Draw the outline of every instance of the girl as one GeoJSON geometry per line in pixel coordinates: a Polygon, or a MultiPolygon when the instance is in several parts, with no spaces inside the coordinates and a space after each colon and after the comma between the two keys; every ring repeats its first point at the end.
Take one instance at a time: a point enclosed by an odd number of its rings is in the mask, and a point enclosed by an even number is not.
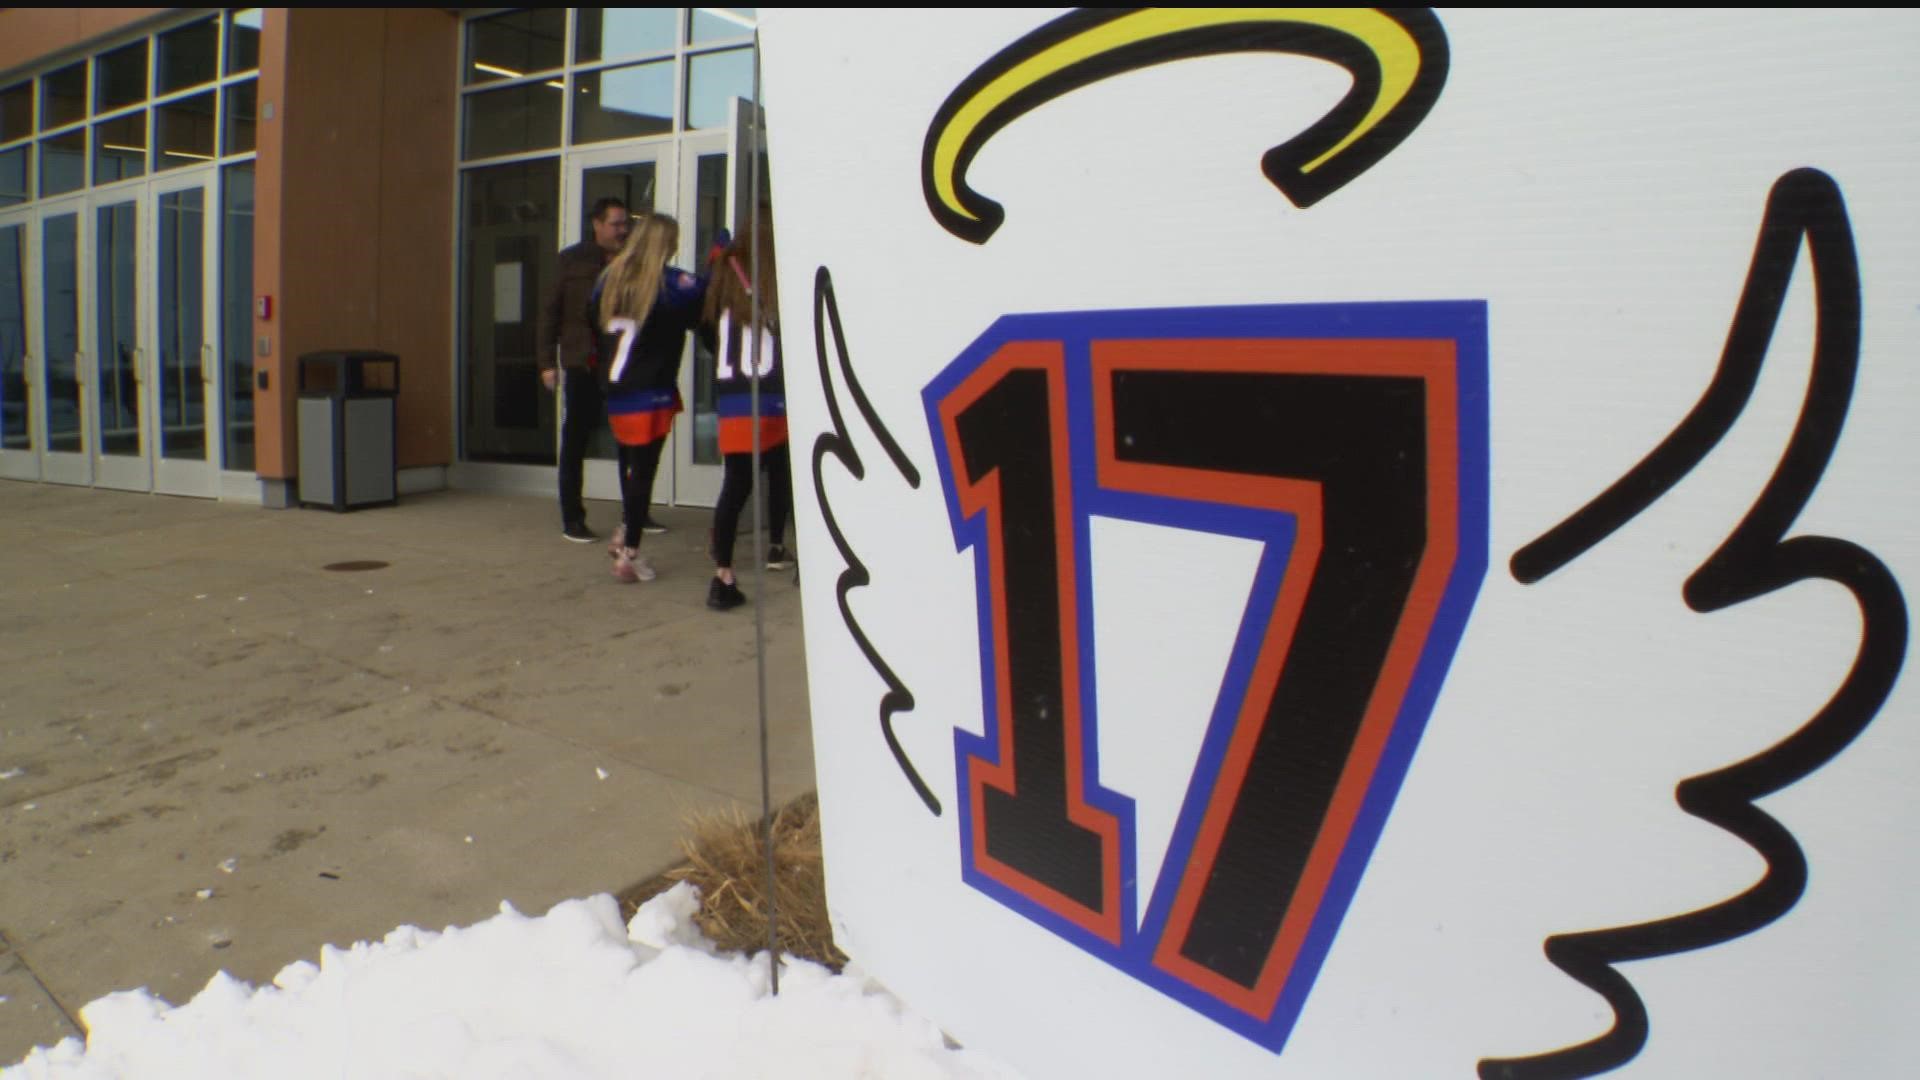
{"type": "Polygon", "coordinates": [[[732,243],[714,267],[705,305],[704,332],[710,335],[716,368],[714,382],[725,477],[713,521],[711,552],[716,566],[707,601],[710,607],[724,611],[746,602],[733,572],[733,555],[739,519],[753,488],[753,453],[756,431],[751,408],[753,378],[758,375],[760,414],[757,430],[761,463],[768,475],[768,512],[772,546],[768,553],[768,569],[782,569],[791,562],[782,542],[792,503],[781,349],[778,340],[778,299],[771,231],[762,221],[732,243]],[[755,299],[751,274],[758,265],[758,323],[754,321],[755,299]]]}
{"type": "Polygon", "coordinates": [[[648,214],[637,221],[624,247],[602,273],[588,312],[599,333],[599,354],[607,382],[606,406],[618,448],[624,520],[613,538],[613,576],[621,582],[652,581],[656,575],[653,566],[638,553],[651,499],[652,483],[673,417],[683,408],[676,384],[687,333],[697,324],[706,283],[694,275],[666,265],[680,243],[677,221],[665,214],[648,214]]]}

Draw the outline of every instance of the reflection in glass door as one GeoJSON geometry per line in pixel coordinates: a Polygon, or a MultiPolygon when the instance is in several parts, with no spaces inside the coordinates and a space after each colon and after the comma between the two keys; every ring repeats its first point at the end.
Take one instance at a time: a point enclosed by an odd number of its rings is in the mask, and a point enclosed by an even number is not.
{"type": "Polygon", "coordinates": [[[218,493],[208,434],[208,404],[218,372],[212,360],[214,311],[207,256],[211,223],[206,176],[200,176],[173,190],[156,190],[154,204],[155,231],[151,269],[153,346],[150,354],[156,358],[154,390],[148,396],[157,435],[154,490],[170,494],[212,496],[218,493]]]}
{"type": "Polygon", "coordinates": [[[635,216],[656,209],[657,162],[650,160],[620,163],[584,169],[581,174],[580,227],[579,241],[587,241],[593,238],[591,219],[592,207],[602,198],[616,198],[622,201],[635,216]]]}
{"type": "Polygon", "coordinates": [[[84,485],[92,482],[90,459],[83,442],[85,414],[84,356],[81,352],[80,257],[80,207],[71,203],[39,212],[40,322],[38,337],[42,375],[37,399],[44,422],[43,478],[50,481],[84,485]]]}
{"type": "Polygon", "coordinates": [[[0,225],[0,477],[19,479],[39,479],[39,463],[33,431],[37,412],[31,400],[31,383],[36,377],[30,370],[31,360],[27,316],[27,224],[23,220],[0,225]]]}
{"type": "MultiPolygon", "coordinates": [[[[728,219],[727,178],[728,155],[723,147],[709,150],[688,149],[693,162],[693,239],[695,256],[702,264],[703,272],[712,273],[711,256],[723,238],[731,240],[731,224],[728,219]]],[[[696,342],[693,391],[690,410],[694,420],[692,460],[695,464],[720,466],[721,459],[718,448],[718,418],[715,409],[715,357],[704,343],[696,342]]]]}
{"type": "MultiPolygon", "coordinates": [[[[714,382],[716,360],[712,352],[696,335],[681,387],[688,409],[676,426],[673,456],[674,500],[676,504],[710,506],[717,503],[722,474],[714,382]]],[[[692,262],[702,274],[711,274],[710,255],[724,233],[730,236],[733,226],[728,188],[728,145],[719,134],[683,140],[683,184],[691,193],[687,215],[683,222],[683,245],[690,244],[692,262]]]]}
{"type": "Polygon", "coordinates": [[[152,472],[147,455],[145,411],[142,407],[142,392],[146,379],[138,304],[139,208],[137,200],[96,203],[93,212],[91,295],[95,434],[93,442],[95,481],[98,485],[141,491],[152,489],[152,472]]]}
{"type": "MultiPolygon", "coordinates": [[[[722,129],[682,139],[682,189],[691,193],[682,230],[691,234],[693,256],[707,273],[709,251],[723,230],[738,235],[756,215],[750,209],[757,193],[761,215],[770,213],[770,181],[766,167],[764,119],[746,99],[734,97],[730,104],[731,121],[722,129]],[[756,142],[759,148],[758,162],[749,155],[756,142]]],[[[705,346],[695,345],[693,358],[682,378],[682,392],[687,396],[689,413],[675,430],[673,500],[678,504],[710,506],[717,502],[723,471],[718,445],[718,419],[713,383],[715,360],[705,346]]]]}

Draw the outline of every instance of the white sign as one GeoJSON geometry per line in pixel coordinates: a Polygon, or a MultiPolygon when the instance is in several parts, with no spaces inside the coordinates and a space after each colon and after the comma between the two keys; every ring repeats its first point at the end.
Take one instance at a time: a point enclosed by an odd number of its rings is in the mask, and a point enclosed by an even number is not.
{"type": "Polygon", "coordinates": [[[1920,18],[1912,14],[1116,10],[767,12],[762,39],[805,589],[807,648],[831,904],[842,948],[955,1037],[1042,1077],[1703,1076],[1894,1076],[1911,1072],[1920,951],[1911,916],[1920,882],[1920,714],[1909,678],[1907,589],[1920,579],[1920,214],[1920,18]]]}

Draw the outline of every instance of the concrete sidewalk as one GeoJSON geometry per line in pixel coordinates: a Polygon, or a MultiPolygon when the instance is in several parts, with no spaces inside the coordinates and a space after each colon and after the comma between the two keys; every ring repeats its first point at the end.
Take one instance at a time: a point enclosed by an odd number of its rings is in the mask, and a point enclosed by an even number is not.
{"type": "MultiPolygon", "coordinates": [[[[563,899],[622,888],[672,864],[684,812],[760,800],[752,607],[721,614],[705,609],[707,511],[660,511],[671,532],[645,540],[661,575],[655,583],[621,586],[610,577],[603,546],[564,542],[550,499],[446,491],[340,516],[0,481],[0,1065],[75,1032],[71,1014],[103,993],[143,986],[179,1005],[220,969],[259,984],[290,962],[411,924],[435,929],[489,917],[504,899],[533,914],[563,899]],[[324,570],[345,562],[385,562],[379,570],[324,570]]],[[[768,677],[775,801],[813,787],[798,595],[791,571],[767,574],[768,677]]],[[[610,531],[618,510],[594,503],[593,526],[610,531]]]]}

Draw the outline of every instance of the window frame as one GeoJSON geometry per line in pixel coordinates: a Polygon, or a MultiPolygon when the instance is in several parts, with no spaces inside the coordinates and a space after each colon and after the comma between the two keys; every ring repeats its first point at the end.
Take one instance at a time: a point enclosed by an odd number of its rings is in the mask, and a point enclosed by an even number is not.
{"type": "Polygon", "coordinates": [[[86,192],[142,183],[180,168],[220,167],[257,158],[257,149],[226,153],[227,114],[231,88],[259,79],[259,66],[228,72],[228,59],[236,14],[247,9],[195,9],[156,23],[57,53],[18,73],[7,88],[26,84],[31,90],[30,126],[23,136],[0,142],[0,153],[27,146],[29,162],[28,190],[24,201],[3,208],[9,211],[30,207],[44,200],[66,198],[86,192]],[[161,169],[156,166],[163,152],[158,140],[159,109],[208,93],[214,94],[214,153],[211,158],[161,169]],[[216,29],[216,77],[158,95],[160,38],[211,19],[216,29]],[[96,182],[95,127],[145,113],[146,145],[139,176],[96,182]],[[105,110],[95,108],[99,89],[97,71],[101,59],[144,41],[146,52],[146,78],[142,100],[105,110]],[[77,134],[82,139],[81,186],[65,191],[43,195],[41,144],[47,139],[77,134]],[[45,78],[71,67],[78,67],[83,75],[82,110],[79,118],[55,125],[45,124],[45,78]]]}

